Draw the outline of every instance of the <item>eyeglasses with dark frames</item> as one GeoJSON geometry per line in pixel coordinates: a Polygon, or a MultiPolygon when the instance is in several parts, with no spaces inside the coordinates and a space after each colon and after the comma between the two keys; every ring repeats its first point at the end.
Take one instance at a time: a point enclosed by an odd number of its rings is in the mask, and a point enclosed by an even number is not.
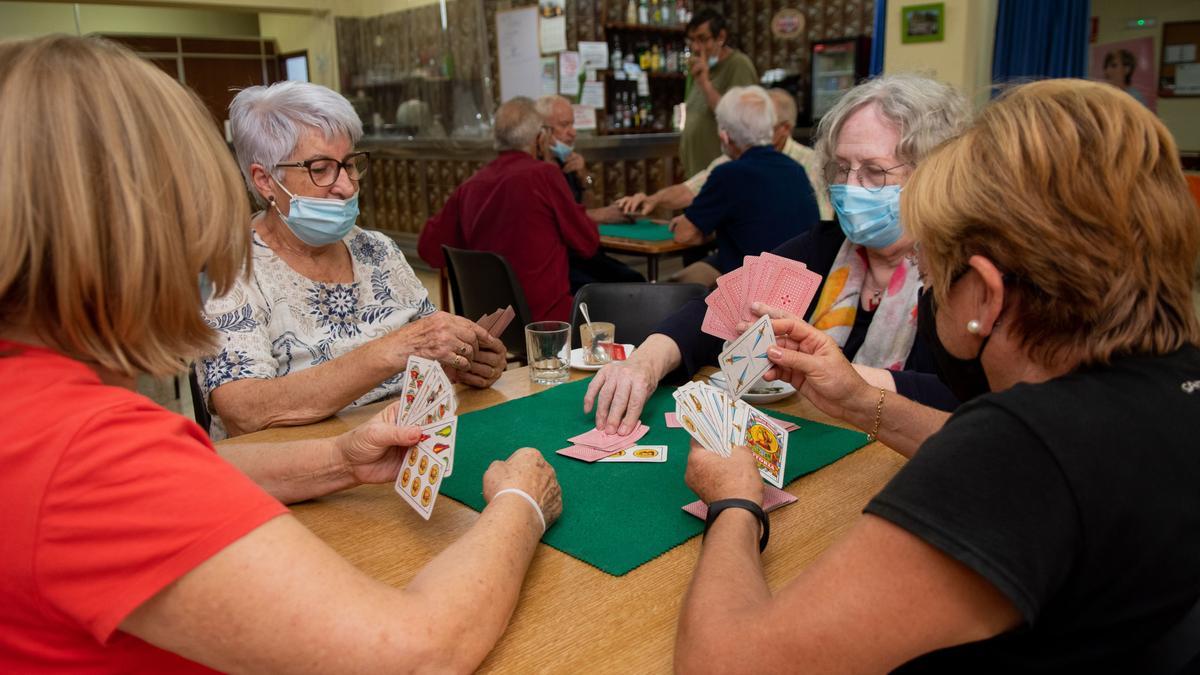
{"type": "Polygon", "coordinates": [[[327,187],[333,185],[338,179],[342,170],[345,170],[350,179],[357,182],[367,174],[369,169],[369,152],[364,151],[349,155],[342,161],[325,157],[319,157],[299,162],[275,164],[275,168],[302,168],[306,169],[313,184],[319,187],[327,187]]]}
{"type": "Polygon", "coordinates": [[[835,162],[831,162],[824,167],[824,175],[827,185],[844,184],[848,182],[850,173],[855,173],[861,186],[872,192],[876,192],[889,185],[897,184],[900,177],[892,172],[910,165],[907,161],[888,168],[883,168],[873,164],[863,164],[857,169],[853,169],[835,162]]]}

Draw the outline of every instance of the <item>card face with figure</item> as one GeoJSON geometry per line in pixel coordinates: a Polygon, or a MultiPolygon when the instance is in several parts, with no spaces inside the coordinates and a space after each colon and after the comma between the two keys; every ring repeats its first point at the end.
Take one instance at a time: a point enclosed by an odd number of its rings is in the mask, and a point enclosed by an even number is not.
{"type": "Polygon", "coordinates": [[[429,452],[419,447],[414,447],[409,449],[396,480],[395,489],[406,502],[426,520],[430,519],[445,473],[445,468],[442,461],[429,452]]]}
{"type": "Polygon", "coordinates": [[[787,433],[770,417],[751,407],[745,425],[744,444],[754,452],[759,468],[760,474],[772,485],[782,488],[787,454],[787,433]]]}
{"type": "Polygon", "coordinates": [[[402,390],[402,405],[399,419],[405,422],[409,420],[414,408],[419,406],[419,395],[431,373],[435,370],[441,371],[440,363],[418,356],[409,356],[405,371],[405,381],[402,390]]]}
{"type": "Polygon", "coordinates": [[[735,340],[720,354],[719,361],[720,367],[725,376],[732,396],[740,399],[751,387],[771,366],[766,350],[776,343],[769,317],[763,315],[748,330],[735,340]]]}

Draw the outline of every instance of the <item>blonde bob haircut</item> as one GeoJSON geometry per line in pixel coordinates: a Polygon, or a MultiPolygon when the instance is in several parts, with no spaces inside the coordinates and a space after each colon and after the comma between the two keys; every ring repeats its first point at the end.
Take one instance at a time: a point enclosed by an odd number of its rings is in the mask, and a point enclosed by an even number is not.
{"type": "Polygon", "coordinates": [[[240,273],[249,269],[248,202],[233,158],[199,99],[162,72],[124,48],[99,39],[53,36],[0,44],[0,166],[8,167],[0,174],[0,247],[6,259],[0,270],[0,322],[18,331],[27,331],[66,355],[124,375],[174,373],[189,359],[210,349],[215,336],[203,319],[197,276],[204,269],[220,294],[229,290],[240,273]]]}
{"type": "Polygon", "coordinates": [[[985,256],[1008,276],[1005,320],[1033,360],[1049,366],[1062,357],[1080,358],[1085,365],[1104,363],[1121,355],[1161,355],[1200,341],[1200,329],[1191,298],[1200,246],[1200,216],[1186,184],[1175,142],[1161,122],[1131,96],[1104,83],[1059,78],[1015,87],[986,108],[973,127],[929,156],[908,180],[901,201],[901,217],[922,248],[923,265],[936,301],[945,304],[951,283],[967,269],[971,255],[985,256]]]}

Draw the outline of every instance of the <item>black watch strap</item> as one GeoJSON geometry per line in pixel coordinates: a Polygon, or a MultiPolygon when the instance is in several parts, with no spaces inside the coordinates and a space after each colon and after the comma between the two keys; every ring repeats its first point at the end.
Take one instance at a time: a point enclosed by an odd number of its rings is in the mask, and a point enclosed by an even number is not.
{"type": "Polygon", "coordinates": [[[724,499],[709,503],[704,533],[706,535],[709,529],[721,512],[729,508],[740,508],[752,512],[760,522],[761,532],[759,547],[760,553],[766,548],[769,538],[769,520],[767,514],[759,505],[752,501],[744,499],[724,499]]]}

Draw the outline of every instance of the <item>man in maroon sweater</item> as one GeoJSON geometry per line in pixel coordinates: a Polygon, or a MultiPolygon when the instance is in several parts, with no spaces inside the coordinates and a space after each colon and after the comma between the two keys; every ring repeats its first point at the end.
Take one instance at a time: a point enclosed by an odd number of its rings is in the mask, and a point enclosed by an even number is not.
{"type": "Polygon", "coordinates": [[[598,229],[583,207],[575,202],[557,166],[539,158],[547,156],[552,139],[531,99],[519,96],[501,105],[496,114],[494,133],[498,157],[457,188],[440,212],[426,222],[418,243],[420,257],[438,269],[445,264],[441,245],[500,253],[508,260],[523,288],[534,320],[569,320],[572,304],[568,278],[568,250],[587,259],[596,253],[599,243],[598,229]]]}

